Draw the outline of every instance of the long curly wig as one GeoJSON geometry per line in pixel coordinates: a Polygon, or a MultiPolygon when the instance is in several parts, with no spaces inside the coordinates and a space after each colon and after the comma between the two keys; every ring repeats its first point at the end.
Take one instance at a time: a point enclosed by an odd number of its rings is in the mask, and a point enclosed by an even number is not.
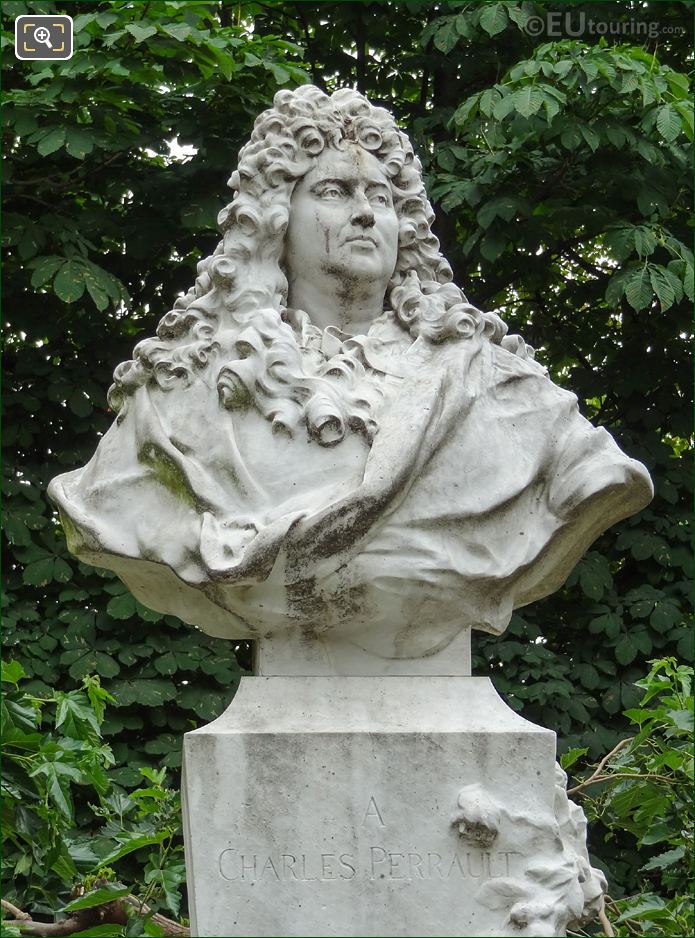
{"type": "Polygon", "coordinates": [[[325,446],[339,442],[348,431],[362,432],[370,440],[377,428],[373,413],[382,392],[361,357],[359,343],[328,360],[316,352],[316,330],[303,314],[286,310],[287,280],[282,269],[282,257],[293,189],[326,146],[340,150],[354,142],[379,159],[390,182],[399,223],[399,248],[396,266],[385,295],[385,310],[411,335],[435,343],[464,338],[483,331],[494,341],[501,342],[507,327],[493,314],[483,314],[469,305],[460,289],[451,283],[452,272],[430,227],[435,216],[426,196],[421,165],[409,140],[386,109],[374,106],[359,92],[345,88],[329,96],[309,85],[276,93],[273,107],[258,116],[249,142],[239,152],[238,167],[228,180],[235,196],[217,217],[223,236],[212,255],[198,263],[196,283],[160,321],[155,337],[137,343],[132,359],[117,366],[108,397],[110,406],[124,416],[129,396],[146,383],[165,390],[192,382],[204,369],[215,368],[221,406],[228,408],[255,405],[276,429],[293,434],[304,424],[310,436],[325,446]]]}

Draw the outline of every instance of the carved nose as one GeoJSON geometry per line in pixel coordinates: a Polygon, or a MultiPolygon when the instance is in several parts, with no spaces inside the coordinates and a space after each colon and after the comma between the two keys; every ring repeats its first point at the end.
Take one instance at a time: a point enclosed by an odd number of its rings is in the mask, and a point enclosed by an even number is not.
{"type": "Polygon", "coordinates": [[[372,227],[375,223],[375,217],[373,209],[368,200],[364,196],[358,200],[355,206],[352,217],[352,221],[365,227],[372,227]]]}

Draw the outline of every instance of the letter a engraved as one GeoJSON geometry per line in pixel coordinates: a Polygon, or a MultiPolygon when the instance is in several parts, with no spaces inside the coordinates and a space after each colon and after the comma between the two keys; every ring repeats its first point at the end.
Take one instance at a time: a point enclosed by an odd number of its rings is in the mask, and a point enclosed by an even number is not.
{"type": "Polygon", "coordinates": [[[362,825],[365,825],[368,819],[375,819],[382,828],[386,826],[381,813],[376,803],[374,796],[371,796],[363,820],[362,825]]]}

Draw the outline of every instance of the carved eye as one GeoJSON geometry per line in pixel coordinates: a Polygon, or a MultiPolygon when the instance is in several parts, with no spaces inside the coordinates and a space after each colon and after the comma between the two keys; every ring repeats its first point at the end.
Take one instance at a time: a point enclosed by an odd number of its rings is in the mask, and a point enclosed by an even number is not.
{"type": "Polygon", "coordinates": [[[371,204],[375,204],[381,206],[386,207],[390,205],[390,200],[386,194],[382,192],[377,192],[372,194],[371,193],[369,200],[371,204]]]}
{"type": "Polygon", "coordinates": [[[327,185],[320,189],[319,194],[322,199],[335,200],[343,198],[343,192],[337,185],[327,185]]]}

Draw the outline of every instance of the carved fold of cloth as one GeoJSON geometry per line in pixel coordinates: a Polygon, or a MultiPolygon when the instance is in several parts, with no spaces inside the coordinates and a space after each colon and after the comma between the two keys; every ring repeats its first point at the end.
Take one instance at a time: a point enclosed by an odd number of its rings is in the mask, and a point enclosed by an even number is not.
{"type": "MultiPolygon", "coordinates": [[[[246,372],[217,353],[189,384],[162,388],[151,382],[137,388],[87,466],[53,480],[49,492],[61,511],[71,550],[87,562],[114,570],[145,605],[177,616],[215,635],[241,639],[298,627],[307,636],[334,629],[365,650],[390,658],[419,657],[443,649],[465,626],[502,633],[515,609],[557,590],[591,542],[609,526],[643,508],[653,495],[645,467],[625,455],[605,430],[592,427],[579,413],[575,396],[553,384],[538,365],[481,335],[437,345],[411,338],[388,316],[364,337],[341,344],[335,336],[323,339],[361,359],[374,423],[352,417],[356,427],[334,446],[321,445],[304,424],[286,433],[277,407],[269,413],[234,391],[246,372]],[[221,397],[222,372],[232,374],[229,394],[221,397]]],[[[334,360],[314,348],[307,351],[326,367],[334,360]]]]}

